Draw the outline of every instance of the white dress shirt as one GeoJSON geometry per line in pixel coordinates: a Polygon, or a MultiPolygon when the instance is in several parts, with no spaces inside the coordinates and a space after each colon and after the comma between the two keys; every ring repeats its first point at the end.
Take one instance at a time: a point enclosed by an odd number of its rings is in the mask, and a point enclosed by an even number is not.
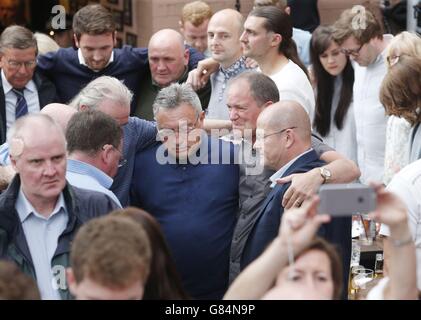
{"type": "MultiPolygon", "coordinates": [[[[354,103],[354,113],[356,124],[358,165],[361,171],[360,181],[366,184],[370,181],[383,181],[386,133],[387,117],[384,106],[380,102],[379,97],[380,87],[387,70],[384,57],[385,49],[368,67],[362,67],[354,62],[355,75],[355,79],[353,91],[354,103]]],[[[388,35],[384,35],[385,41],[390,41],[392,36],[388,35]]]]}

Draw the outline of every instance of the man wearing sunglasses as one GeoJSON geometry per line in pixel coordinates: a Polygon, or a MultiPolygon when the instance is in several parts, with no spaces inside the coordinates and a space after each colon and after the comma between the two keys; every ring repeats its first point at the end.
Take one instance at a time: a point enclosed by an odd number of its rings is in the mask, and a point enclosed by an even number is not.
{"type": "Polygon", "coordinates": [[[38,49],[36,39],[31,31],[21,26],[12,26],[5,29],[1,35],[0,40],[0,66],[1,70],[0,93],[0,144],[4,143],[6,139],[6,133],[16,119],[29,113],[39,112],[44,106],[52,102],[56,101],[56,90],[54,84],[48,80],[36,71],[38,49]]]}
{"type": "Polygon", "coordinates": [[[334,39],[340,44],[342,53],[347,54],[354,63],[355,77],[353,92],[357,137],[358,153],[358,165],[361,171],[361,182],[366,183],[370,180],[382,181],[382,177],[384,169],[384,155],[387,117],[384,108],[379,100],[379,92],[381,83],[386,73],[385,57],[385,49],[392,36],[388,35],[383,35],[381,26],[372,13],[362,6],[354,6],[353,8],[344,11],[334,25],[334,39]]]}

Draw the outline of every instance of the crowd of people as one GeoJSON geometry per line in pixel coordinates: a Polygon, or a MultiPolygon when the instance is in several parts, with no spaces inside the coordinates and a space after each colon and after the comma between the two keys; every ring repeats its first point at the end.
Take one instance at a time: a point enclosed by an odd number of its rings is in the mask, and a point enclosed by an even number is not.
{"type": "Polygon", "coordinates": [[[317,191],[324,184],[360,182],[376,190],[377,208],[369,215],[381,225],[380,232],[384,237],[385,277],[369,297],[379,299],[417,299],[421,284],[421,234],[418,227],[421,216],[419,200],[421,164],[421,113],[421,37],[406,31],[394,36],[383,33],[381,24],[369,10],[361,6],[344,10],[333,25],[294,26],[293,19],[299,15],[293,0],[257,1],[247,17],[230,8],[214,12],[203,0],[186,4],[180,17],[180,31],[165,28],[152,35],[147,48],[116,47],[116,25],[111,12],[98,3],[84,6],[73,16],[74,47],[59,47],[51,38],[17,25],[9,26],[0,34],[0,183],[0,299],[8,299],[306,299],[346,299],[352,247],[352,213],[345,217],[330,217],[328,212],[318,213],[317,191]]]}

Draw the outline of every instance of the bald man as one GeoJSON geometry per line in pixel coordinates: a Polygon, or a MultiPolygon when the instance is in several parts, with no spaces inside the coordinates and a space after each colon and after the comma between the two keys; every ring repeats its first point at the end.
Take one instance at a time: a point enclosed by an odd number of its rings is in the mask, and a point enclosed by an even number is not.
{"type": "MultiPolygon", "coordinates": [[[[141,82],[140,86],[139,95],[135,115],[146,120],[153,120],[153,116],[152,105],[159,90],[175,82],[182,83],[186,82],[188,75],[189,51],[185,46],[183,36],[178,32],[171,29],[164,29],[157,32],[151,37],[148,47],[148,58],[150,71],[141,82]]],[[[199,96],[203,109],[207,108],[210,96],[210,83],[207,86],[196,92],[199,96]]]]}
{"type": "Polygon", "coordinates": [[[242,49],[240,39],[243,29],[244,18],[238,11],[231,9],[225,9],[215,13],[210,20],[208,26],[208,45],[213,59],[219,62],[219,68],[217,72],[213,73],[210,79],[211,83],[212,91],[206,117],[208,119],[229,120],[229,112],[226,106],[226,100],[225,89],[229,80],[247,69],[245,62],[245,58],[242,54],[242,49]]]}
{"type": "MultiPolygon", "coordinates": [[[[67,105],[59,103],[50,103],[41,109],[40,113],[50,116],[59,126],[65,133],[67,124],[73,115],[77,110],[67,105]]],[[[6,142],[0,146],[0,190],[3,190],[7,185],[14,176],[14,172],[10,166],[9,168],[10,163],[9,152],[9,146],[7,142],[6,142]]]]}
{"type": "MultiPolygon", "coordinates": [[[[251,231],[243,252],[241,260],[241,270],[245,267],[262,253],[267,246],[276,236],[279,230],[279,226],[284,209],[281,203],[285,192],[290,184],[276,185],[276,179],[295,173],[303,173],[326,164],[319,159],[316,153],[311,147],[311,125],[307,112],[298,102],[285,100],[274,104],[268,107],[261,112],[257,120],[257,137],[254,146],[258,151],[265,167],[277,171],[269,178],[272,183],[272,191],[268,194],[257,215],[254,222],[251,226],[251,231]]],[[[343,259],[344,265],[344,284],[347,284],[349,265],[351,237],[351,218],[335,218],[320,228],[318,234],[338,246],[343,259]]]]}
{"type": "Polygon", "coordinates": [[[36,280],[42,299],[66,299],[70,298],[65,281],[65,268],[69,266],[69,246],[80,226],[89,219],[105,214],[117,208],[112,199],[101,193],[78,189],[67,184],[65,177],[67,161],[66,156],[66,142],[64,133],[57,123],[48,116],[39,113],[27,115],[18,119],[11,128],[8,139],[10,147],[10,157],[13,168],[17,173],[7,190],[0,195],[0,258],[14,261],[21,270],[36,280]]]}

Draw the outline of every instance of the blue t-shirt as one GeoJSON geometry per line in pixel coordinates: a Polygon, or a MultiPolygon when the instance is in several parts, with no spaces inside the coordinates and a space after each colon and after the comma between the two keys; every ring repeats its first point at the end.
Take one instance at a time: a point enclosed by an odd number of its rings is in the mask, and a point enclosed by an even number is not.
{"type": "Polygon", "coordinates": [[[227,288],[228,282],[229,252],[238,204],[239,167],[233,161],[234,148],[232,144],[218,139],[210,138],[202,142],[203,148],[200,152],[201,163],[197,164],[159,164],[156,156],[162,149],[162,144],[155,145],[137,154],[132,182],[132,203],[152,214],[160,223],[186,290],[193,298],[202,299],[221,299],[227,288]],[[211,158],[221,160],[224,149],[230,154],[229,164],[211,164],[211,158]]]}

